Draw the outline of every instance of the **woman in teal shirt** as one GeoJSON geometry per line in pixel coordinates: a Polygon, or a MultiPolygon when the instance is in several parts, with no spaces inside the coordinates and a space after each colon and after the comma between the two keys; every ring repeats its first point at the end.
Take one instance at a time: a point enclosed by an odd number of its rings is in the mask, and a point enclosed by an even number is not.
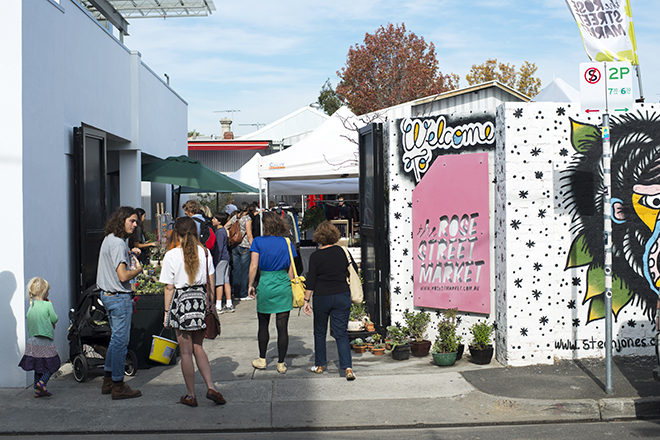
{"type": "MultiPolygon", "coordinates": [[[[269,323],[271,314],[276,314],[276,326],[278,334],[278,357],[277,372],[284,373],[288,370],[284,361],[288,348],[288,322],[293,300],[291,281],[293,277],[293,262],[289,252],[289,246],[284,236],[288,233],[286,225],[282,219],[272,212],[264,212],[262,218],[264,235],[254,238],[250,249],[252,253],[249,271],[249,296],[257,299],[259,359],[252,361],[253,368],[266,369],[266,354],[269,338],[269,323]],[[256,289],[253,285],[258,269],[261,271],[258,285],[256,289]]],[[[293,254],[295,258],[295,249],[292,249],[293,254]]]]}

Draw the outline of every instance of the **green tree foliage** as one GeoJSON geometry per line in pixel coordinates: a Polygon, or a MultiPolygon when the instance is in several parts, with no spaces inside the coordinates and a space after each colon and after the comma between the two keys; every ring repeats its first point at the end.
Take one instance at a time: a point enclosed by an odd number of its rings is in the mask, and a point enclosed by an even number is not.
{"type": "Polygon", "coordinates": [[[533,76],[538,69],[535,64],[525,61],[522,67],[517,72],[514,65],[498,63],[496,59],[488,59],[486,62],[479,65],[472,65],[470,72],[466,77],[469,85],[474,85],[495,80],[510,87],[531,98],[537,94],[541,88],[541,80],[533,76]]]}
{"type": "Polygon", "coordinates": [[[435,50],[433,43],[427,44],[424,39],[405,29],[405,23],[395,27],[391,22],[385,27],[381,26],[373,35],[366,33],[363,45],[351,46],[348,53],[346,64],[337,74],[340,79],[336,92],[343,101],[347,103],[354,113],[359,115],[423,97],[441,93],[458,88],[459,75],[453,74],[443,75],[439,70],[435,50]]]}
{"type": "Polygon", "coordinates": [[[325,113],[330,116],[336,112],[343,104],[341,98],[337,95],[330,82],[330,79],[328,79],[323,86],[319,94],[317,101],[325,113]]]}

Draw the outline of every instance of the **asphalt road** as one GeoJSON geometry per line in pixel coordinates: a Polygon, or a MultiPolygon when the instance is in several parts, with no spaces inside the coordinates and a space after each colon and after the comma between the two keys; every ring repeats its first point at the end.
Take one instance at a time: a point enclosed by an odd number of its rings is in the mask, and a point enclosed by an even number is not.
{"type": "MultiPolygon", "coordinates": [[[[103,435],[84,435],[85,440],[178,440],[183,437],[187,440],[209,440],[213,439],[234,440],[332,440],[336,439],[379,440],[462,440],[468,439],[477,440],[545,440],[568,439],[593,440],[615,439],[619,440],[660,439],[660,420],[645,421],[633,420],[635,421],[615,422],[553,423],[543,424],[501,425],[472,427],[441,428],[387,429],[355,430],[296,431],[259,432],[226,432],[222,431],[181,435],[181,433],[171,434],[166,433],[103,435]]],[[[9,436],[13,440],[43,439],[54,440],[70,440],[80,435],[50,435],[38,436],[30,435],[28,436],[9,436]]]]}

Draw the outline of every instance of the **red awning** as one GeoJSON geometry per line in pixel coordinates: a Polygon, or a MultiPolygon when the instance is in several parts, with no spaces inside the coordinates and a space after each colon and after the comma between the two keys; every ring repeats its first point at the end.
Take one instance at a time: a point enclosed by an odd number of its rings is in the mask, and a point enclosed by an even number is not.
{"type": "Polygon", "coordinates": [[[234,140],[224,140],[202,141],[188,140],[188,151],[215,151],[238,150],[266,150],[270,145],[270,141],[248,141],[234,140]]]}

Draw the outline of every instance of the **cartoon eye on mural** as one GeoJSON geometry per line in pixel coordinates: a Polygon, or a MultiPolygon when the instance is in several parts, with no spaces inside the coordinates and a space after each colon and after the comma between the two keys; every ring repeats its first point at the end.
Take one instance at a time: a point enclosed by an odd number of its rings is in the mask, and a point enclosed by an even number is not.
{"type": "MultiPolygon", "coordinates": [[[[641,113],[612,117],[611,130],[612,158],[611,163],[611,184],[613,259],[612,306],[615,319],[625,306],[634,302],[642,307],[645,315],[651,319],[655,316],[660,284],[660,270],[658,266],[660,255],[660,164],[660,114],[641,113]]],[[[562,179],[568,181],[563,187],[567,189],[565,198],[573,218],[572,231],[575,237],[572,243],[565,269],[587,266],[587,288],[582,304],[589,302],[588,323],[605,317],[604,292],[604,275],[603,196],[605,190],[603,180],[601,131],[599,127],[571,120],[571,142],[576,152],[571,165],[562,179]]]]}

